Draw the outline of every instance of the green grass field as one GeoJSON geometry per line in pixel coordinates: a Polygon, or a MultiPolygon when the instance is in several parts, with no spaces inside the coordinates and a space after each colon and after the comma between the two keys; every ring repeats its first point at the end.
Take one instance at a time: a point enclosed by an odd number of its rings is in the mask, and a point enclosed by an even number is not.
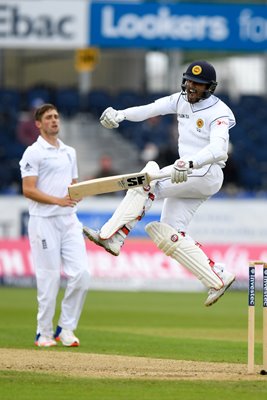
{"type": "MultiPolygon", "coordinates": [[[[36,289],[0,288],[0,313],[1,317],[0,348],[24,349],[45,352],[64,352],[108,354],[179,360],[188,360],[212,362],[247,363],[247,293],[230,291],[217,303],[209,308],[202,306],[207,293],[96,292],[89,292],[79,326],[76,332],[81,342],[81,347],[73,349],[59,347],[51,349],[36,349],[33,345],[36,322],[36,289]]],[[[116,379],[61,376],[48,373],[5,370],[0,372],[0,400],[19,399],[98,399],[156,399],[211,400],[226,399],[259,400],[267,398],[267,379],[243,381],[185,380],[129,379],[116,379]]],[[[261,334],[262,319],[260,301],[258,301],[256,331],[256,363],[261,365],[262,359],[261,334]]],[[[61,290],[58,301],[62,297],[61,290]]]]}

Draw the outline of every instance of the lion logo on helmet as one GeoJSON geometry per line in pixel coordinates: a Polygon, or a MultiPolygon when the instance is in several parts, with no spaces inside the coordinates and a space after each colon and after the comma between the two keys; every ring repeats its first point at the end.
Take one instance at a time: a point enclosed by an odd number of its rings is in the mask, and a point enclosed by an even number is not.
{"type": "Polygon", "coordinates": [[[199,65],[195,65],[192,69],[192,73],[195,75],[200,75],[202,71],[202,67],[199,65]]]}

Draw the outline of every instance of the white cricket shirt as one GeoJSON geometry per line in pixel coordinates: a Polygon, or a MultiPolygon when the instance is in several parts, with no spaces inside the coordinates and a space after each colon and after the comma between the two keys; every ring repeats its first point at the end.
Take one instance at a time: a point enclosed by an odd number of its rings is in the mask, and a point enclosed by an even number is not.
{"type": "Polygon", "coordinates": [[[182,94],[183,93],[179,92],[168,96],[161,98],[150,104],[142,106],[129,108],[123,111],[125,118],[130,121],[142,121],[153,116],[171,114],[177,114],[178,128],[178,150],[180,158],[188,161],[192,160],[198,171],[194,170],[194,175],[201,175],[205,173],[210,166],[210,159],[216,159],[216,154],[225,153],[226,157],[215,162],[223,168],[227,159],[227,154],[229,139],[229,131],[235,124],[235,118],[230,108],[216,96],[212,95],[208,98],[200,101],[194,104],[190,104],[182,94]]]}
{"type": "MultiPolygon", "coordinates": [[[[78,178],[76,155],[75,149],[66,145],[60,140],[58,140],[59,144],[58,148],[50,144],[40,136],[39,136],[36,142],[34,143],[26,149],[19,164],[20,164],[21,174],[22,178],[30,176],[38,176],[37,188],[41,191],[49,195],[62,198],[68,194],[68,186],[71,184],[72,180],[78,178]]],[[[29,201],[29,215],[47,217],[61,215],[71,214],[76,211],[76,207],[61,207],[57,205],[45,204],[30,200],[29,201]]]]}

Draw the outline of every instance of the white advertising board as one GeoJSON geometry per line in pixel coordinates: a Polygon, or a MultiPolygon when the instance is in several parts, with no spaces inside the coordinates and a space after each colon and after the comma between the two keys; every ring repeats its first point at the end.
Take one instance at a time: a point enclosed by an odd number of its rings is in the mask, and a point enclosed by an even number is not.
{"type": "Polygon", "coordinates": [[[67,49],[85,47],[88,40],[87,36],[88,24],[88,3],[82,0],[69,1],[45,0],[40,1],[32,0],[19,1],[11,0],[6,1],[0,1],[0,48],[54,48],[67,49]]]}
{"type": "Polygon", "coordinates": [[[190,231],[193,237],[206,243],[235,244],[267,244],[267,216],[266,209],[267,201],[263,199],[244,199],[240,200],[212,199],[202,205],[195,215],[193,220],[190,225],[190,231]]]}
{"type": "MultiPolygon", "coordinates": [[[[266,200],[252,199],[233,200],[219,199],[210,199],[200,207],[193,219],[189,227],[189,232],[194,239],[204,244],[228,244],[267,245],[267,223],[266,200]]],[[[19,238],[21,230],[21,214],[27,212],[28,206],[27,200],[21,196],[0,196],[0,208],[2,211],[0,214],[0,238],[19,238]]],[[[98,229],[105,222],[105,218],[114,211],[121,200],[121,198],[95,196],[83,200],[78,206],[78,213],[90,216],[89,221],[94,220],[98,226],[91,226],[98,229]]],[[[162,202],[155,202],[152,208],[139,224],[145,225],[151,218],[152,213],[152,220],[159,220],[162,202]]],[[[139,235],[144,236],[144,233],[139,235]]]]}

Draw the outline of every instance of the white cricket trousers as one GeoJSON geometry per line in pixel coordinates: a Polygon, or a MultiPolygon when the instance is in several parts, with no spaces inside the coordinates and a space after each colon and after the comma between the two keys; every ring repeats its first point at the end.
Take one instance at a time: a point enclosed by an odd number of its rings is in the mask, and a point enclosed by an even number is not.
{"type": "Polygon", "coordinates": [[[53,320],[55,312],[57,295],[60,287],[61,272],[64,273],[67,279],[67,284],[61,306],[61,312],[58,325],[65,329],[75,330],[79,320],[89,285],[89,272],[88,261],[84,238],[82,232],[82,225],[75,214],[47,217],[30,216],[28,228],[32,257],[36,275],[38,308],[37,321],[37,333],[50,336],[53,334],[53,320]]]}
{"type": "MultiPolygon", "coordinates": [[[[156,199],[164,199],[161,217],[161,221],[171,226],[176,230],[186,232],[191,221],[199,207],[213,195],[219,191],[223,182],[223,173],[221,168],[218,164],[213,164],[204,176],[188,176],[188,180],[185,182],[176,184],[172,184],[170,179],[163,179],[157,182],[156,187],[156,199]]],[[[171,171],[172,166],[167,166],[160,171],[164,172],[171,171]]]]}

